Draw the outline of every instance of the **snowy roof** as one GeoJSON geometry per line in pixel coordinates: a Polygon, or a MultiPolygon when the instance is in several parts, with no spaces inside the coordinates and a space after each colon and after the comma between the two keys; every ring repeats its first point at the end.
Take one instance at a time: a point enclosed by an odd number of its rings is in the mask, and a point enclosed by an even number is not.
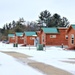
{"type": "Polygon", "coordinates": [[[8,37],[14,37],[16,35],[12,34],[8,34],[8,37]]]}
{"type": "Polygon", "coordinates": [[[16,32],[16,36],[23,36],[23,32],[16,32]]]}
{"type": "Polygon", "coordinates": [[[42,29],[44,32],[45,33],[59,33],[57,28],[42,28],[42,29]]]}
{"type": "Polygon", "coordinates": [[[26,36],[35,36],[36,35],[37,37],[36,32],[32,31],[26,31],[28,32],[24,32],[26,36]]]}

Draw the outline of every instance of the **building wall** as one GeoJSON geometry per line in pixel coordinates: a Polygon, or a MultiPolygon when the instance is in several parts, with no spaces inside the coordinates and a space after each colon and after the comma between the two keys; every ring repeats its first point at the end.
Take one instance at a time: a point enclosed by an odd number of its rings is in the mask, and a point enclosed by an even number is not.
{"type": "Polygon", "coordinates": [[[15,37],[9,37],[9,43],[15,43],[15,37]]]}
{"type": "Polygon", "coordinates": [[[71,47],[75,45],[75,31],[72,27],[68,33],[68,46],[71,47]],[[71,43],[72,40],[71,37],[72,34],[74,34],[74,44],[71,43]]]}
{"type": "MultiPolygon", "coordinates": [[[[65,36],[66,36],[66,29],[59,29],[59,33],[57,34],[46,34],[46,35],[43,33],[41,34],[45,36],[45,45],[63,45],[61,44],[66,45],[68,44],[68,41],[65,36]]],[[[42,44],[44,44],[43,42],[42,44]]],[[[41,37],[42,37],[42,36],[41,35],[41,37]]]]}
{"type": "Polygon", "coordinates": [[[27,39],[26,42],[27,45],[34,45],[34,41],[35,37],[33,36],[27,36],[26,39],[27,39]]]}
{"type": "Polygon", "coordinates": [[[27,45],[27,38],[28,37],[24,36],[24,45],[27,45]]]}
{"type": "Polygon", "coordinates": [[[24,44],[24,37],[22,37],[18,36],[17,39],[17,43],[20,44],[24,44]]]}
{"type": "Polygon", "coordinates": [[[40,41],[41,39],[41,44],[46,45],[46,34],[43,32],[42,32],[41,37],[40,41]]]}
{"type": "Polygon", "coordinates": [[[58,38],[58,34],[46,34],[46,45],[59,45],[58,38]],[[55,36],[52,38],[50,37],[55,36]]]}
{"type": "Polygon", "coordinates": [[[59,43],[62,44],[63,42],[64,45],[68,45],[68,39],[66,39],[67,31],[67,29],[62,28],[64,29],[59,29],[59,33],[58,38],[57,38],[59,43]]]}

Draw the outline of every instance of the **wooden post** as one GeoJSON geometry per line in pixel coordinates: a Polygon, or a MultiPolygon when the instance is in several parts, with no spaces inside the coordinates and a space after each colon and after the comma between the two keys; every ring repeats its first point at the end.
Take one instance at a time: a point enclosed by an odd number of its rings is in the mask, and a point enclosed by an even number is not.
{"type": "Polygon", "coordinates": [[[16,35],[16,42],[14,43],[18,43],[18,37],[16,35]]]}

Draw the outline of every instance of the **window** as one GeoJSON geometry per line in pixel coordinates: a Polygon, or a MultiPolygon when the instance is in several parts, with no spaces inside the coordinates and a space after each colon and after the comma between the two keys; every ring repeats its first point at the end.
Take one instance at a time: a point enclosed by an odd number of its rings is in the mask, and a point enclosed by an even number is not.
{"type": "Polygon", "coordinates": [[[71,34],[71,44],[74,44],[74,34],[71,34]]]}
{"type": "Polygon", "coordinates": [[[72,33],[71,38],[74,39],[74,34],[73,35],[72,33]]]}
{"type": "Polygon", "coordinates": [[[22,36],[20,39],[24,39],[22,36]]]}
{"type": "Polygon", "coordinates": [[[34,37],[30,37],[30,40],[34,40],[35,38],[34,37]]]}
{"type": "Polygon", "coordinates": [[[56,35],[50,35],[50,38],[56,38],[56,35]]]}
{"type": "Polygon", "coordinates": [[[65,38],[68,39],[68,35],[65,35],[65,38]]]}
{"type": "Polygon", "coordinates": [[[71,43],[74,44],[74,40],[72,38],[71,43]]]}
{"type": "Polygon", "coordinates": [[[44,42],[44,36],[42,36],[42,42],[44,42]]]}

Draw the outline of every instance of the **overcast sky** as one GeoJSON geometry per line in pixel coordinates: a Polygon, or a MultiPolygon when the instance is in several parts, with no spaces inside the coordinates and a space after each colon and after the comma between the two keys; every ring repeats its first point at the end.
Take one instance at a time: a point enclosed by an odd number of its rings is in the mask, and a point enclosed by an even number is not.
{"type": "Polygon", "coordinates": [[[48,10],[51,14],[58,13],[61,17],[65,17],[71,22],[69,23],[73,23],[74,25],[75,21],[75,0],[1,0],[0,3],[0,28],[2,28],[4,24],[8,23],[14,20],[16,21],[17,20],[22,17],[27,21],[34,21],[38,20],[38,17],[41,11],[48,10]]]}

